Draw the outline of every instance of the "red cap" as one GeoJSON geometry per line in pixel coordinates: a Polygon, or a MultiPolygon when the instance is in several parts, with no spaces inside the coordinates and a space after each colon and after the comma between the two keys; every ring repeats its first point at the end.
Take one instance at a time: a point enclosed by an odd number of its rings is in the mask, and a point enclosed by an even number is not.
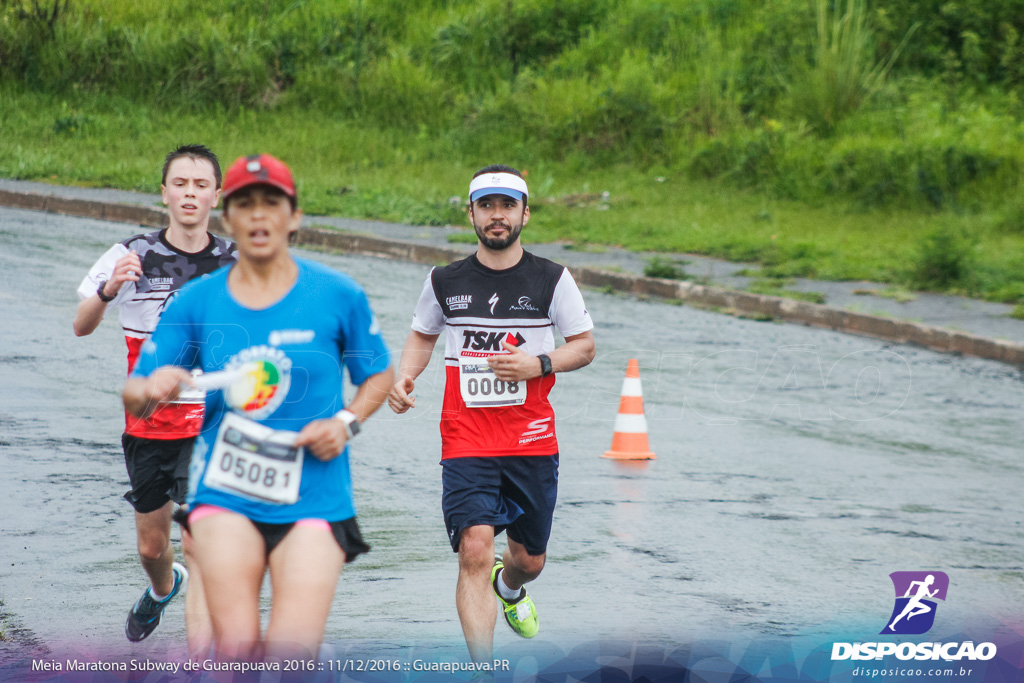
{"type": "Polygon", "coordinates": [[[259,154],[239,158],[229,167],[225,175],[222,192],[222,197],[226,198],[235,192],[251,185],[261,184],[270,185],[279,189],[291,198],[296,196],[295,184],[290,170],[286,164],[269,154],[259,154]]]}

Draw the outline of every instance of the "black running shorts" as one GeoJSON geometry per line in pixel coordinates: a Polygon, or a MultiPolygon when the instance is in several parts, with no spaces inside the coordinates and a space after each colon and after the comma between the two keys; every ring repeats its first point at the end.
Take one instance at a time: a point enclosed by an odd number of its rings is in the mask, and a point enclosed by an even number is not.
{"type": "Polygon", "coordinates": [[[121,438],[131,489],[124,496],[138,513],[148,513],[160,509],[170,500],[180,504],[184,502],[188,485],[188,472],[194,438],[163,440],[141,438],[124,433],[121,438]]]}

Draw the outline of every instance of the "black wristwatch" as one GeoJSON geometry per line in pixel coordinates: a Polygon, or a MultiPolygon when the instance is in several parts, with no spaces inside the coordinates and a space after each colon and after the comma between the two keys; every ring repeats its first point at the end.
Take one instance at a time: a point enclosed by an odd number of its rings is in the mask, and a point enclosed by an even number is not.
{"type": "Polygon", "coordinates": [[[100,282],[96,292],[99,299],[105,303],[111,302],[117,296],[107,296],[104,292],[105,285],[107,284],[108,280],[104,280],[100,282]]]}
{"type": "Polygon", "coordinates": [[[540,361],[541,365],[541,377],[545,377],[553,373],[552,363],[548,355],[544,354],[541,354],[537,356],[540,361]]]}

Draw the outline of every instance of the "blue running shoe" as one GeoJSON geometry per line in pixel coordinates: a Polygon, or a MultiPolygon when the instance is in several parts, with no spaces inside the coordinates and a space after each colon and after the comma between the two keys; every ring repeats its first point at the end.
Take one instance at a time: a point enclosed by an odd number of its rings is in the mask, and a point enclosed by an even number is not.
{"type": "Polygon", "coordinates": [[[172,566],[174,581],[172,590],[168,596],[160,601],[155,601],[148,587],[130,611],[125,626],[125,633],[128,640],[134,642],[139,642],[148,637],[159,624],[164,609],[176,595],[186,590],[188,579],[187,569],[180,563],[174,562],[172,566]]]}

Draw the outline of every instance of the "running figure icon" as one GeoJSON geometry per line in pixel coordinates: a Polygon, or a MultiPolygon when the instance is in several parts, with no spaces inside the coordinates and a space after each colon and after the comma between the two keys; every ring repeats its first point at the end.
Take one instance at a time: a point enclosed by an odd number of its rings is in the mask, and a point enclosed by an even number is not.
{"type": "Polygon", "coordinates": [[[927,597],[934,597],[938,592],[937,588],[933,591],[929,591],[929,587],[934,583],[935,579],[934,574],[929,574],[924,581],[912,581],[906,593],[903,597],[909,597],[910,599],[900,614],[888,626],[889,630],[895,630],[895,626],[898,621],[905,617],[909,621],[912,617],[932,611],[930,606],[922,602],[922,598],[927,597]],[[915,589],[916,585],[916,592],[912,597],[911,594],[915,589]]]}
{"type": "Polygon", "coordinates": [[[945,600],[949,582],[948,576],[943,572],[935,571],[895,572],[890,575],[894,585],[896,598],[893,610],[888,623],[881,634],[923,634],[932,627],[937,609],[937,600],[945,600]],[[915,617],[922,617],[918,619],[911,620],[915,617]]]}

